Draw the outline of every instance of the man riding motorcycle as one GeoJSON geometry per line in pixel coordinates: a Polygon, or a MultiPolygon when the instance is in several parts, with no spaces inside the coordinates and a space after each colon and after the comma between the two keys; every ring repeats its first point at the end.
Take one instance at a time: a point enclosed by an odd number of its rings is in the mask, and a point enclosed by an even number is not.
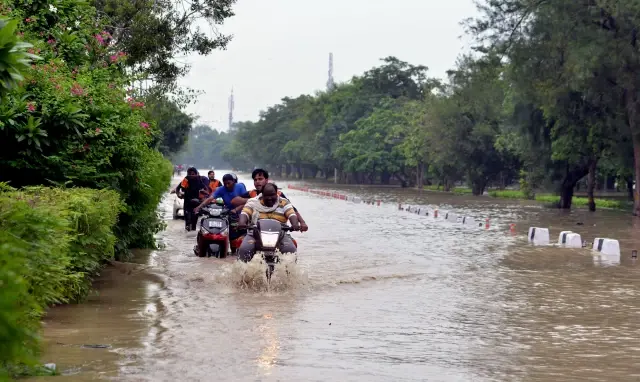
{"type": "MultiPolygon", "coordinates": [[[[290,222],[292,230],[300,230],[300,225],[292,204],[286,199],[279,196],[277,187],[273,183],[269,183],[262,187],[262,192],[260,196],[249,199],[242,210],[240,217],[238,229],[246,229],[249,222],[254,224],[260,219],[272,219],[277,220],[283,224],[290,222]]],[[[243,240],[238,252],[238,259],[244,262],[249,262],[255,253],[256,240],[250,231],[243,240]]],[[[296,253],[297,249],[290,237],[286,234],[280,244],[280,253],[296,253]]]]}
{"type": "MultiPolygon", "coordinates": [[[[234,224],[238,219],[238,211],[241,210],[241,207],[236,208],[231,204],[231,200],[237,196],[246,193],[246,186],[242,183],[237,183],[237,177],[235,180],[231,173],[223,175],[223,186],[217,188],[213,193],[213,195],[206,199],[193,210],[196,216],[203,207],[213,203],[216,199],[221,198],[224,202],[225,207],[230,210],[229,217],[229,221],[234,224]]],[[[242,236],[245,232],[244,230],[239,228],[232,224],[230,228],[230,240],[232,241],[242,236]]]]}
{"type": "Polygon", "coordinates": [[[182,197],[184,199],[183,210],[185,214],[185,229],[188,231],[195,230],[197,222],[197,215],[193,210],[194,206],[192,200],[195,199],[203,199],[211,192],[209,189],[209,178],[200,175],[195,167],[190,167],[187,171],[187,175],[175,189],[171,191],[171,195],[183,190],[184,194],[182,197]]]}
{"type": "MultiPolygon", "coordinates": [[[[232,200],[232,204],[237,208],[244,206],[247,201],[251,198],[255,198],[261,193],[263,188],[269,181],[269,175],[267,171],[259,168],[252,171],[252,178],[254,181],[254,185],[255,189],[247,192],[238,197],[236,197],[232,200]]],[[[300,224],[300,229],[302,233],[308,230],[308,226],[295,206],[293,208],[296,215],[300,224]]],[[[277,189],[277,195],[290,201],[291,200],[286,197],[284,193],[277,189]]]]}

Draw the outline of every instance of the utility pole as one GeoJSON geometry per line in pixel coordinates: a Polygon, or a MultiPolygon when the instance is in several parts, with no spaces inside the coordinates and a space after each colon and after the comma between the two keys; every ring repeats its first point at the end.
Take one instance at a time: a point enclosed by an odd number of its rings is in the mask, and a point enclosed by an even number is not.
{"type": "Polygon", "coordinates": [[[229,113],[228,118],[228,122],[229,126],[228,127],[229,131],[232,131],[233,121],[234,102],[234,98],[233,89],[232,87],[231,92],[231,93],[229,97],[228,104],[229,113]]]}
{"type": "Polygon", "coordinates": [[[333,53],[329,53],[329,62],[328,75],[327,86],[327,90],[330,91],[335,87],[335,84],[333,76],[333,53]]]}
{"type": "MultiPolygon", "coordinates": [[[[333,76],[333,54],[331,51],[329,54],[328,81],[327,79],[327,91],[331,91],[335,88],[335,84],[333,76]]],[[[334,184],[338,184],[338,169],[334,167],[334,184]]]]}

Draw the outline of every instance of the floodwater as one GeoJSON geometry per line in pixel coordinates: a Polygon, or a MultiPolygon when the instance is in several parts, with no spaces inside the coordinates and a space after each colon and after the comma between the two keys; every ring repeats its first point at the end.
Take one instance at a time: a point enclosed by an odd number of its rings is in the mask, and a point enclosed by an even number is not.
{"type": "MultiPolygon", "coordinates": [[[[565,213],[524,202],[382,188],[342,188],[355,195],[386,201],[381,207],[346,202],[292,190],[284,190],[309,223],[309,233],[293,233],[299,244],[298,263],[289,277],[277,273],[271,289],[266,289],[259,264],[241,265],[230,261],[197,258],[192,254],[195,233],[185,233],[183,221],[171,221],[171,197],[162,204],[169,228],[158,237],[165,248],[137,258],[142,265],[129,270],[109,269],[98,282],[99,294],[83,305],[53,308],[45,324],[46,351],[43,361],[56,363],[65,380],[81,381],[108,378],[123,381],[511,381],[640,381],[640,269],[630,255],[631,249],[640,247],[640,224],[621,212],[577,210],[565,213]],[[587,242],[598,236],[620,239],[622,250],[621,263],[602,262],[586,249],[577,250],[528,246],[525,236],[529,226],[549,227],[553,242],[561,230],[578,231],[587,242]],[[465,226],[397,210],[397,202],[436,206],[480,219],[490,218],[491,228],[465,226]],[[509,223],[516,223],[515,233],[509,231],[509,223]],[[109,348],[82,347],[101,344],[109,348]]],[[[245,173],[240,178],[248,187],[252,184],[245,173]]]]}

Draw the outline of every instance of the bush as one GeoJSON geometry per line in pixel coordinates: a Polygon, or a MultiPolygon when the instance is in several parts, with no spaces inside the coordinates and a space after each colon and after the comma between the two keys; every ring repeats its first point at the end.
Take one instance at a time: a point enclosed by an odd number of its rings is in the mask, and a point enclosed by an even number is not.
{"type": "Polygon", "coordinates": [[[498,198],[517,199],[525,199],[527,198],[525,194],[521,191],[519,190],[492,190],[488,192],[489,196],[498,198]]]}
{"type": "Polygon", "coordinates": [[[23,71],[24,79],[20,87],[13,88],[5,94],[0,110],[0,181],[9,181],[16,187],[47,185],[116,190],[126,205],[118,221],[116,256],[125,257],[130,247],[155,247],[153,236],[163,226],[155,211],[171,177],[170,165],[153,147],[161,134],[140,96],[131,85],[134,78],[127,74],[125,53],[116,50],[113,39],[96,21],[96,9],[88,3],[71,0],[59,0],[54,4],[37,0],[27,8],[18,0],[0,0],[0,12],[8,12],[9,16],[20,21],[18,30],[23,39],[34,45],[26,54],[37,54],[41,58],[23,71]]]}
{"type": "Polygon", "coordinates": [[[81,300],[88,294],[92,277],[96,275],[104,261],[113,257],[113,246],[115,239],[113,232],[121,206],[118,194],[114,191],[82,189],[29,188],[24,190],[0,192],[0,367],[0,376],[8,370],[21,370],[14,365],[34,363],[39,350],[38,335],[40,318],[47,306],[81,300]]]}

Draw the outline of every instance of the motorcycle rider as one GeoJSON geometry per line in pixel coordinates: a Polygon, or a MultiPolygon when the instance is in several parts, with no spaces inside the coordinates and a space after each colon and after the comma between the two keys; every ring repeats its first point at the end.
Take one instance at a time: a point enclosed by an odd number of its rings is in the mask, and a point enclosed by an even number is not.
{"type": "Polygon", "coordinates": [[[187,231],[196,230],[197,215],[193,210],[194,204],[191,200],[196,199],[201,199],[210,193],[209,186],[209,178],[200,175],[195,167],[190,167],[187,171],[187,175],[175,189],[171,191],[171,195],[181,190],[184,192],[183,201],[183,208],[185,215],[185,228],[187,231]]]}
{"type": "MultiPolygon", "coordinates": [[[[273,183],[269,183],[262,187],[262,192],[260,196],[249,199],[242,210],[240,217],[238,229],[246,229],[248,222],[255,224],[258,219],[274,219],[280,221],[283,225],[290,221],[292,230],[300,230],[298,218],[294,211],[293,206],[288,200],[279,196],[277,187],[273,183]]],[[[256,241],[250,231],[243,240],[238,252],[238,259],[244,262],[249,262],[252,258],[255,252],[256,241]]],[[[296,253],[297,249],[289,235],[285,235],[280,244],[279,249],[281,253],[296,253]]]]}
{"type": "Polygon", "coordinates": [[[213,193],[217,188],[222,186],[222,184],[219,180],[215,179],[215,174],[214,170],[210,170],[208,173],[209,183],[209,187],[213,193]]]}
{"type": "MultiPolygon", "coordinates": [[[[267,171],[261,168],[253,169],[252,178],[254,181],[254,185],[255,189],[247,192],[238,197],[235,197],[232,201],[232,203],[236,208],[241,207],[251,198],[255,198],[261,193],[263,188],[269,182],[269,175],[267,171]]],[[[300,231],[304,232],[308,230],[308,226],[295,206],[293,208],[298,218],[300,225],[300,231]]],[[[277,191],[278,196],[290,200],[279,188],[277,191]]]]}

